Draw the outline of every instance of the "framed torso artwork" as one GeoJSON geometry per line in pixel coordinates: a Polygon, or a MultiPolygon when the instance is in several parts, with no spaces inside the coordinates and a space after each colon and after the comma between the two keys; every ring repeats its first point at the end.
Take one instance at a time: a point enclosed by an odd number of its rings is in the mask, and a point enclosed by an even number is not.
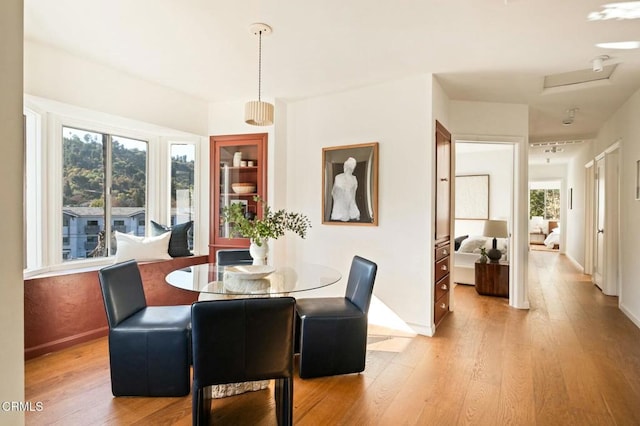
{"type": "Polygon", "coordinates": [[[364,144],[343,146],[339,147],[323,148],[323,173],[322,210],[323,224],[344,224],[377,225],[378,142],[364,144]]]}

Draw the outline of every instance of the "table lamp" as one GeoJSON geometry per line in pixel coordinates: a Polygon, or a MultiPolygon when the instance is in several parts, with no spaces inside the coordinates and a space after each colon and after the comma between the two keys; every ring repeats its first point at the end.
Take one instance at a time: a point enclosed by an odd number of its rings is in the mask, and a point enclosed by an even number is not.
{"type": "Polygon", "coordinates": [[[493,262],[498,262],[502,256],[501,251],[497,249],[497,238],[507,238],[508,236],[507,222],[503,220],[486,220],[484,225],[483,236],[488,237],[493,237],[492,247],[487,253],[488,258],[493,262]]]}

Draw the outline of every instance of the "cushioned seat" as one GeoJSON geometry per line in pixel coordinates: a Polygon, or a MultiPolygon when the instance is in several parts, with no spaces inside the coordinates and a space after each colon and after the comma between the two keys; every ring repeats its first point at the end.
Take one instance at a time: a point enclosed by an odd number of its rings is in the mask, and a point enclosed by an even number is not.
{"type": "Polygon", "coordinates": [[[368,311],[377,269],[377,264],[356,255],[353,259],[349,275],[345,297],[298,299],[296,303],[297,319],[297,349],[299,353],[299,374],[301,378],[307,378],[360,372],[365,369],[368,317],[368,311]]]}
{"type": "Polygon", "coordinates": [[[217,265],[223,266],[232,265],[252,265],[253,260],[248,249],[221,249],[216,252],[216,261],[217,265]]]}
{"type": "Polygon", "coordinates": [[[109,326],[109,353],[112,389],[113,396],[184,396],[190,393],[190,331],[191,315],[190,306],[147,306],[139,270],[136,261],[128,261],[100,269],[99,278],[109,326]]]}
{"type": "Polygon", "coordinates": [[[295,299],[288,297],[279,298],[260,298],[196,302],[192,306],[193,385],[192,402],[192,417],[193,425],[209,425],[211,392],[205,390],[207,386],[251,381],[275,379],[276,416],[279,425],[291,425],[293,417],[293,353],[294,343],[295,299]]]}

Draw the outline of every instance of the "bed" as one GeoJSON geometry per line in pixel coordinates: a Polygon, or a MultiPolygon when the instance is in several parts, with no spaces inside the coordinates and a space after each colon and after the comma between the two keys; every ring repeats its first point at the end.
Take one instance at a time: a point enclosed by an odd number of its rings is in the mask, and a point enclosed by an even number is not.
{"type": "Polygon", "coordinates": [[[560,226],[557,221],[548,221],[548,228],[549,232],[547,236],[544,241],[544,245],[548,248],[552,249],[555,248],[559,248],[560,240],[560,226]]]}

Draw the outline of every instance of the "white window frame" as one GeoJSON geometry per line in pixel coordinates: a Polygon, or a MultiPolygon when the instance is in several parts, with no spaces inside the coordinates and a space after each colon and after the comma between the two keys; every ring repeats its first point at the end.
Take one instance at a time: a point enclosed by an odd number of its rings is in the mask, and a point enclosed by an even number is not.
{"type": "Polygon", "coordinates": [[[69,127],[146,141],[148,145],[147,160],[146,231],[149,236],[149,219],[168,224],[170,217],[170,144],[194,144],[196,148],[194,186],[194,254],[198,254],[196,242],[199,228],[200,182],[201,145],[206,138],[199,136],[102,113],[27,95],[24,109],[28,125],[32,125],[29,134],[35,134],[35,140],[28,141],[26,174],[27,182],[36,187],[24,195],[27,206],[26,218],[29,222],[26,240],[27,244],[25,278],[52,273],[61,273],[96,268],[113,263],[113,256],[101,258],[77,260],[62,262],[62,159],[63,127],[69,127]]]}

